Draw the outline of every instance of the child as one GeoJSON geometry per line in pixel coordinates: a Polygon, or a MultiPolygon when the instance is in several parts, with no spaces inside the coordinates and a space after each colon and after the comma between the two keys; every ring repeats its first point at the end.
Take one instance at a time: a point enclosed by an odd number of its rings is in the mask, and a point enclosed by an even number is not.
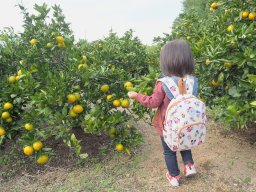
{"type": "MultiPolygon", "coordinates": [[[[134,99],[144,106],[150,108],[158,108],[153,121],[154,126],[160,135],[163,147],[165,160],[167,167],[168,171],[166,174],[166,176],[172,186],[179,186],[179,182],[181,178],[180,172],[177,161],[176,152],[173,151],[168,147],[163,138],[163,126],[165,118],[165,114],[169,103],[172,98],[174,98],[172,94],[168,89],[161,81],[157,81],[152,95],[148,96],[132,91],[128,92],[128,96],[132,99],[134,99]]],[[[184,41],[180,40],[173,40],[162,47],[160,54],[160,68],[162,72],[160,77],[168,76],[172,78],[177,85],[180,84],[180,80],[187,75],[192,75],[194,72],[194,61],[191,49],[188,43],[184,41]]],[[[183,160],[184,166],[184,172],[185,176],[189,176],[195,174],[196,172],[192,155],[191,150],[180,151],[183,160]]],[[[192,77],[194,78],[193,92],[193,96],[197,94],[198,85],[198,81],[196,77],[192,77]]],[[[183,87],[185,83],[182,82],[183,87]]],[[[181,88],[184,89],[184,87],[181,88]]]]}

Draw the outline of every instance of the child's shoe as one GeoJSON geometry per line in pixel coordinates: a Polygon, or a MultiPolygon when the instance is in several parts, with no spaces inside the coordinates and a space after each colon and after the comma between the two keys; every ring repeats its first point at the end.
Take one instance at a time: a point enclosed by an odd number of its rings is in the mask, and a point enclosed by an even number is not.
{"type": "Polygon", "coordinates": [[[187,163],[189,164],[185,165],[184,170],[184,174],[186,177],[191,176],[197,173],[196,169],[195,168],[194,164],[190,163],[187,163]]]}
{"type": "Polygon", "coordinates": [[[171,185],[175,187],[179,186],[179,183],[181,179],[181,176],[180,175],[176,176],[174,176],[174,177],[169,174],[169,171],[168,173],[167,171],[166,176],[171,185]]]}

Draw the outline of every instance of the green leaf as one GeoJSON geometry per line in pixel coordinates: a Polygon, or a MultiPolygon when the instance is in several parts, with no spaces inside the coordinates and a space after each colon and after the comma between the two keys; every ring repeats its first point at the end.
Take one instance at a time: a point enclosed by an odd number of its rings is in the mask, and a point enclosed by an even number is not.
{"type": "Polygon", "coordinates": [[[88,154],[86,153],[82,153],[84,154],[80,154],[79,157],[82,159],[86,159],[88,156],[88,154]]]}
{"type": "Polygon", "coordinates": [[[15,98],[17,95],[18,94],[11,94],[11,98],[15,98]]]}
{"type": "Polygon", "coordinates": [[[241,95],[238,90],[234,85],[233,87],[232,87],[228,90],[228,94],[232,96],[233,97],[240,97],[241,95]]]}
{"type": "Polygon", "coordinates": [[[256,106],[256,101],[254,101],[250,103],[251,105],[256,106]]]}
{"type": "Polygon", "coordinates": [[[248,79],[252,82],[252,84],[256,85],[256,75],[249,74],[248,76],[247,74],[248,79]]]}
{"type": "Polygon", "coordinates": [[[43,148],[42,151],[47,152],[52,151],[52,148],[43,148]]]}

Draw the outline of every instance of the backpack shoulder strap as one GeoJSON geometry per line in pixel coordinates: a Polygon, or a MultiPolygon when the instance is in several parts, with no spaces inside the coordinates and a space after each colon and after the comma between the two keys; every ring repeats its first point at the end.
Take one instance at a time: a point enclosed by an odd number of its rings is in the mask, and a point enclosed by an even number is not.
{"type": "Polygon", "coordinates": [[[194,79],[196,78],[192,77],[194,76],[188,75],[185,77],[186,85],[187,94],[193,94],[194,83],[194,79]]]}
{"type": "Polygon", "coordinates": [[[172,94],[175,99],[179,94],[179,89],[177,85],[171,77],[166,77],[168,76],[164,77],[160,79],[157,80],[160,81],[163,83],[164,83],[164,84],[172,94]]]}

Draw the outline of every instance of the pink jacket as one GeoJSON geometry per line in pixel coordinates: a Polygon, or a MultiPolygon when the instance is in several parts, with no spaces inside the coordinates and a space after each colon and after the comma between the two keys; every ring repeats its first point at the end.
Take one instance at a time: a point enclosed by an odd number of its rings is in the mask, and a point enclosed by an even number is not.
{"type": "Polygon", "coordinates": [[[163,127],[163,123],[165,119],[165,115],[168,105],[170,101],[169,99],[166,95],[163,88],[162,83],[163,82],[157,82],[152,95],[151,96],[147,96],[139,93],[136,97],[135,100],[137,100],[142,106],[150,108],[158,108],[153,120],[153,124],[159,134],[163,137],[163,133],[162,131],[163,127]]]}

